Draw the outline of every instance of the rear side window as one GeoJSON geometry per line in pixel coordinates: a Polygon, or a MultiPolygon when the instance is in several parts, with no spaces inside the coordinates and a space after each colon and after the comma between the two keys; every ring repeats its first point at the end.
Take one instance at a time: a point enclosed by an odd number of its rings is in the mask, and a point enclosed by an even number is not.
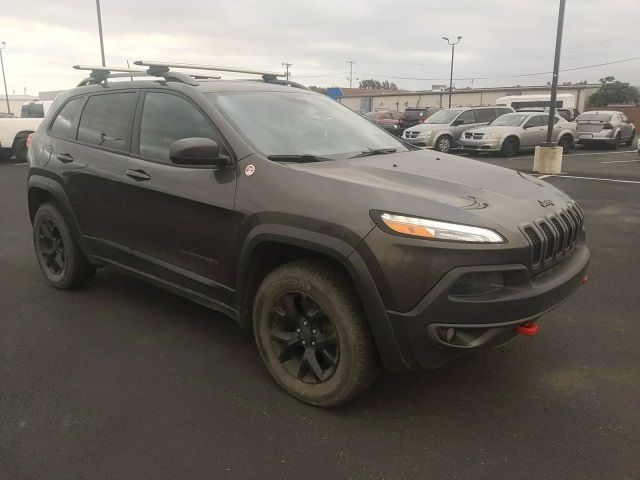
{"type": "Polygon", "coordinates": [[[498,108],[497,111],[497,115],[500,116],[508,113],[512,113],[512,110],[508,108],[498,108]]]}
{"type": "Polygon", "coordinates": [[[487,122],[487,123],[493,121],[496,117],[495,113],[495,109],[491,108],[486,108],[488,109],[480,109],[476,110],[477,121],[482,123],[487,122]]]}
{"type": "Polygon", "coordinates": [[[72,137],[72,128],[80,112],[80,110],[84,101],[84,98],[75,98],[66,103],[66,104],[57,115],[50,128],[50,135],[63,139],[67,139],[72,137]]]}
{"type": "Polygon", "coordinates": [[[139,155],[162,161],[170,162],[169,153],[170,146],[173,142],[180,139],[196,137],[210,138],[218,143],[221,155],[227,153],[211,123],[205,118],[203,114],[184,98],[171,94],[156,92],[148,92],[145,97],[140,129],[139,155]]]}
{"type": "Polygon", "coordinates": [[[77,139],[82,142],[121,151],[126,151],[132,120],[135,110],[138,94],[133,92],[96,95],[89,98],[81,116],[77,139]]]}

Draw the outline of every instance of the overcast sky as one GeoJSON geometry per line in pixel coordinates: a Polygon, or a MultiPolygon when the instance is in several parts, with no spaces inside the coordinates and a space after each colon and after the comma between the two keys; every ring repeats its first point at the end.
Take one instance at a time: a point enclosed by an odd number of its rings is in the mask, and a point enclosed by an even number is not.
{"type": "MultiPolygon", "coordinates": [[[[386,0],[200,0],[101,0],[107,65],[123,66],[136,59],[212,64],[281,70],[282,61],[293,63],[292,78],[307,85],[348,86],[348,60],[355,61],[353,79],[375,78],[394,82],[404,89],[429,89],[433,83],[445,83],[449,73],[450,49],[440,37],[464,36],[456,52],[454,78],[457,87],[469,86],[473,77],[475,86],[536,85],[550,81],[550,75],[509,78],[494,78],[552,70],[558,0],[419,0],[398,2],[386,0]],[[409,77],[425,80],[414,80],[389,77],[409,77]]],[[[83,75],[71,69],[72,64],[100,64],[100,59],[95,0],[4,0],[0,15],[0,40],[8,43],[3,51],[9,92],[35,94],[39,91],[71,88],[83,75]]],[[[640,56],[640,3],[636,0],[567,0],[561,68],[573,68],[640,56]]],[[[640,60],[563,73],[559,81],[596,80],[610,74],[621,80],[640,85],[640,60]]]]}

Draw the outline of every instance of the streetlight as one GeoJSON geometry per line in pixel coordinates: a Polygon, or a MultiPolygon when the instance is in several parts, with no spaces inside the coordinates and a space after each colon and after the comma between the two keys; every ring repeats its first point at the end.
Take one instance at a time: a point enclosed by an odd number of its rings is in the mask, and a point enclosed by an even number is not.
{"type": "Polygon", "coordinates": [[[6,44],[3,40],[2,43],[1,41],[2,45],[0,48],[0,65],[2,68],[2,72],[5,92],[5,96],[7,108],[7,114],[11,114],[10,106],[8,96],[8,92],[7,88],[5,72],[4,67],[2,55],[2,50],[6,48],[6,44]]]}
{"type": "Polygon", "coordinates": [[[458,36],[456,41],[452,42],[448,37],[442,37],[442,39],[446,41],[452,47],[451,60],[450,76],[449,93],[449,98],[448,105],[451,109],[452,91],[452,86],[453,68],[454,56],[455,46],[461,42],[462,36],[458,36]]]}

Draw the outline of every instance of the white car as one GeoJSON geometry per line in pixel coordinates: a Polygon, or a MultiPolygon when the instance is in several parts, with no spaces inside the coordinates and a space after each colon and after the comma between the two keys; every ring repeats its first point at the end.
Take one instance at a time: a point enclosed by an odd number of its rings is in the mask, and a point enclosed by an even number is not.
{"type": "Polygon", "coordinates": [[[27,162],[27,137],[38,128],[43,119],[41,118],[0,118],[0,159],[7,159],[15,155],[18,160],[22,162],[27,162]]]}

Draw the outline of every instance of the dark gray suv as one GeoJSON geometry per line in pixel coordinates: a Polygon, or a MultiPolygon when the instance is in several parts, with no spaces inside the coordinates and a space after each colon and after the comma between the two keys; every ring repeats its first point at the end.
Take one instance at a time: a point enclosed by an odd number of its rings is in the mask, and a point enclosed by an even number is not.
{"type": "Polygon", "coordinates": [[[317,406],[334,406],[348,401],[372,383],[381,367],[391,371],[436,367],[470,351],[502,345],[519,335],[535,335],[538,318],[569,297],[585,278],[590,252],[585,244],[583,211],[572,199],[549,184],[528,175],[462,158],[411,147],[340,104],[266,71],[256,80],[217,80],[181,73],[175,68],[214,69],[210,67],[137,62],[149,70],[115,73],[98,66],[81,85],[60,95],[33,137],[29,153],[28,199],[36,257],[49,284],[62,289],[86,286],[101,265],[115,268],[228,315],[244,327],[252,328],[261,357],[276,382],[294,397],[317,406]],[[125,74],[135,80],[116,81],[125,74]]]}

